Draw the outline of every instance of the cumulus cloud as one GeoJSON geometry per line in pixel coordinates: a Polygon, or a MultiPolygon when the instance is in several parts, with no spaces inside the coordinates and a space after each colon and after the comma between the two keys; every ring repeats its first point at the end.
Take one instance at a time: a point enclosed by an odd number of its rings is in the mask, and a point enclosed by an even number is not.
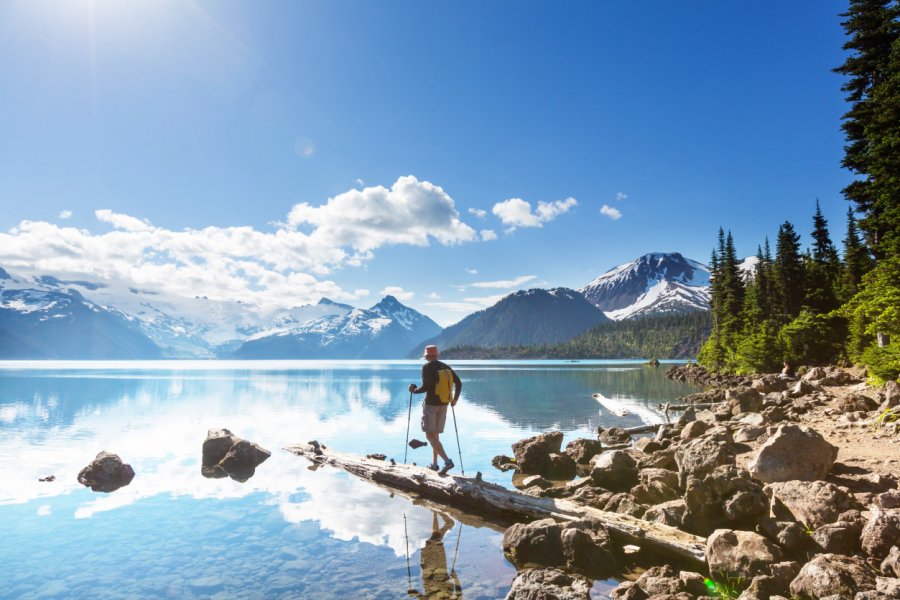
{"type": "Polygon", "coordinates": [[[0,266],[24,275],[52,275],[65,279],[82,278],[123,283],[140,289],[188,297],[201,295],[218,300],[239,300],[263,306],[294,306],[303,302],[316,302],[322,295],[347,302],[369,294],[368,290],[344,291],[335,282],[321,278],[343,267],[360,265],[373,258],[375,250],[385,245],[406,244],[425,247],[433,241],[448,245],[478,240],[476,231],[461,221],[453,200],[442,188],[410,176],[400,178],[389,188],[373,187],[345,192],[318,206],[300,203],[291,209],[286,223],[276,224],[268,232],[245,226],[174,230],[155,226],[145,220],[108,209],[95,210],[97,220],[113,229],[101,233],[42,221],[23,221],[16,227],[0,235],[0,266]]]}
{"type": "Polygon", "coordinates": [[[496,240],[498,236],[495,231],[489,229],[485,229],[480,231],[480,236],[482,241],[489,241],[496,240]]]}
{"type": "Polygon", "coordinates": [[[64,219],[69,219],[73,214],[71,210],[67,210],[63,209],[65,210],[61,210],[58,216],[61,219],[66,220],[64,219]]]}
{"type": "Polygon", "coordinates": [[[567,212],[573,207],[577,205],[577,201],[571,197],[564,200],[549,202],[539,201],[534,212],[530,203],[520,198],[512,198],[495,204],[492,209],[493,214],[500,218],[503,224],[513,228],[518,227],[542,227],[546,223],[567,212]]]}
{"type": "Polygon", "coordinates": [[[513,279],[480,282],[469,284],[471,287],[482,288],[505,289],[511,289],[522,285],[533,280],[537,279],[537,275],[524,275],[513,279]]]}
{"type": "Polygon", "coordinates": [[[469,208],[468,211],[471,214],[479,218],[483,218],[486,217],[487,213],[485,210],[481,209],[473,208],[469,208]]]}
{"type": "Polygon", "coordinates": [[[623,192],[617,192],[616,195],[616,201],[622,201],[627,199],[629,195],[623,192]]]}
{"type": "Polygon", "coordinates": [[[617,209],[604,204],[601,208],[600,211],[601,214],[608,217],[613,220],[617,220],[621,218],[622,214],[620,213],[622,212],[617,209]]]}
{"type": "Polygon", "coordinates": [[[386,296],[390,295],[393,296],[399,300],[405,301],[410,300],[415,296],[414,292],[406,291],[401,286],[387,286],[378,293],[382,296],[386,296]]]}

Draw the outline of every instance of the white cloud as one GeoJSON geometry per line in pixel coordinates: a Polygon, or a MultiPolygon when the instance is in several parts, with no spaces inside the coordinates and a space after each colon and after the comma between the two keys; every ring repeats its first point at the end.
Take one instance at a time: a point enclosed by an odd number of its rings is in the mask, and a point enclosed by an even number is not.
{"type": "Polygon", "coordinates": [[[429,299],[433,299],[434,300],[439,299],[441,298],[440,294],[439,294],[435,292],[431,292],[428,296],[429,299]]]}
{"type": "Polygon", "coordinates": [[[473,268],[466,268],[465,271],[469,274],[474,275],[478,273],[478,270],[473,268]]]}
{"type": "Polygon", "coordinates": [[[390,295],[396,297],[398,300],[405,301],[412,299],[415,295],[414,292],[405,291],[402,287],[396,286],[387,286],[378,293],[382,296],[390,295]]]}
{"type": "Polygon", "coordinates": [[[525,275],[508,280],[498,280],[494,281],[480,282],[469,284],[471,287],[482,288],[505,289],[509,289],[521,286],[525,283],[535,280],[538,277],[535,275],[525,275]]]}
{"type": "Polygon", "coordinates": [[[431,302],[425,304],[428,306],[452,312],[463,313],[469,313],[483,309],[494,305],[507,295],[505,294],[480,297],[465,297],[462,301],[454,302],[450,301],[446,302],[431,302]]]}
{"type": "Polygon", "coordinates": [[[268,232],[245,226],[174,230],[155,226],[143,219],[105,209],[94,211],[98,221],[112,226],[112,231],[98,232],[41,221],[23,221],[7,232],[0,232],[0,266],[23,275],[52,275],[66,279],[88,279],[135,286],[140,289],[186,297],[206,296],[213,300],[238,300],[262,306],[292,306],[326,297],[348,302],[368,294],[368,290],[344,291],[335,282],[321,279],[335,269],[360,265],[373,258],[375,250],[386,245],[407,244],[426,247],[432,240],[448,245],[478,240],[476,231],[460,221],[453,199],[439,187],[410,176],[399,178],[390,189],[375,187],[345,192],[318,206],[298,203],[290,212],[287,224],[275,223],[268,232]]]}
{"type": "Polygon", "coordinates": [[[544,223],[553,220],[558,216],[567,212],[573,207],[577,205],[577,201],[571,197],[564,200],[549,202],[539,201],[536,209],[532,213],[532,207],[530,203],[520,198],[512,198],[495,204],[492,209],[493,214],[500,218],[503,224],[512,227],[542,227],[544,223]]]}
{"type": "Polygon", "coordinates": [[[481,209],[473,208],[469,208],[468,211],[471,214],[479,218],[483,218],[486,217],[487,213],[485,210],[481,209]]]}
{"type": "Polygon", "coordinates": [[[616,201],[622,201],[627,199],[628,198],[628,194],[621,192],[617,192],[616,195],[616,201]]]}
{"type": "Polygon", "coordinates": [[[364,180],[360,178],[356,178],[354,181],[355,185],[360,188],[364,187],[364,180]]]}
{"type": "Polygon", "coordinates": [[[489,241],[496,240],[498,236],[495,231],[487,229],[480,231],[481,241],[489,241]]]}
{"type": "Polygon", "coordinates": [[[65,220],[65,219],[69,219],[73,214],[71,210],[65,210],[65,209],[60,211],[58,218],[65,220]]]}
{"type": "Polygon", "coordinates": [[[613,220],[617,220],[621,218],[622,214],[620,213],[622,212],[617,209],[604,204],[600,209],[600,213],[608,217],[613,220]]]}

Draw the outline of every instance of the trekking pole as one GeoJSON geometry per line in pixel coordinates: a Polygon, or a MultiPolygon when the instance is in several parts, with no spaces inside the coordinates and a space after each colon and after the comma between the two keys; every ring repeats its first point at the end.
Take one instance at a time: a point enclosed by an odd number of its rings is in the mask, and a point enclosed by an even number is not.
{"type": "Polygon", "coordinates": [[[457,441],[458,445],[458,449],[460,461],[460,466],[462,475],[465,476],[464,468],[461,453],[461,446],[459,440],[458,430],[457,425],[455,414],[455,410],[453,405],[451,402],[451,410],[453,415],[454,427],[457,441]]]}
{"type": "Polygon", "coordinates": [[[410,426],[411,416],[411,406],[413,394],[414,393],[410,392],[409,402],[408,419],[407,429],[406,436],[406,440],[404,446],[404,463],[405,465],[407,460],[408,444],[408,439],[410,426]]]}

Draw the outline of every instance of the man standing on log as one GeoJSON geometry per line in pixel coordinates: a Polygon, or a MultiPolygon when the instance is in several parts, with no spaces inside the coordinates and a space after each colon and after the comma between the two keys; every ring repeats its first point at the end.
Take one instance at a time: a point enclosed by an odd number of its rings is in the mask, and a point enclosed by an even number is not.
{"type": "Polygon", "coordinates": [[[414,384],[410,384],[409,391],[416,394],[425,393],[426,395],[422,405],[423,413],[421,422],[423,431],[433,450],[433,462],[429,467],[437,472],[439,455],[444,461],[444,465],[440,472],[445,473],[455,465],[445,452],[439,437],[444,430],[447,412],[447,405],[455,406],[460,396],[462,385],[461,380],[449,366],[438,360],[439,353],[436,345],[427,345],[423,356],[427,362],[422,369],[422,384],[419,388],[414,384]]]}

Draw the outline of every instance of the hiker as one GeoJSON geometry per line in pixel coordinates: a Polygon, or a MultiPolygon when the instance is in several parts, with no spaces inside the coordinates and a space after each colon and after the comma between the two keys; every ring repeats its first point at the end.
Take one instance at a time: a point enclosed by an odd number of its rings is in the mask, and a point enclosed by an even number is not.
{"type": "Polygon", "coordinates": [[[455,406],[460,396],[462,385],[461,380],[449,366],[438,360],[439,353],[436,345],[427,345],[423,357],[427,361],[422,370],[422,385],[410,384],[409,391],[415,394],[426,393],[422,406],[423,412],[421,423],[423,431],[432,448],[433,454],[432,470],[438,471],[438,456],[444,460],[444,467],[440,470],[443,474],[455,466],[444,450],[439,435],[443,433],[448,409],[447,405],[455,406]]]}

